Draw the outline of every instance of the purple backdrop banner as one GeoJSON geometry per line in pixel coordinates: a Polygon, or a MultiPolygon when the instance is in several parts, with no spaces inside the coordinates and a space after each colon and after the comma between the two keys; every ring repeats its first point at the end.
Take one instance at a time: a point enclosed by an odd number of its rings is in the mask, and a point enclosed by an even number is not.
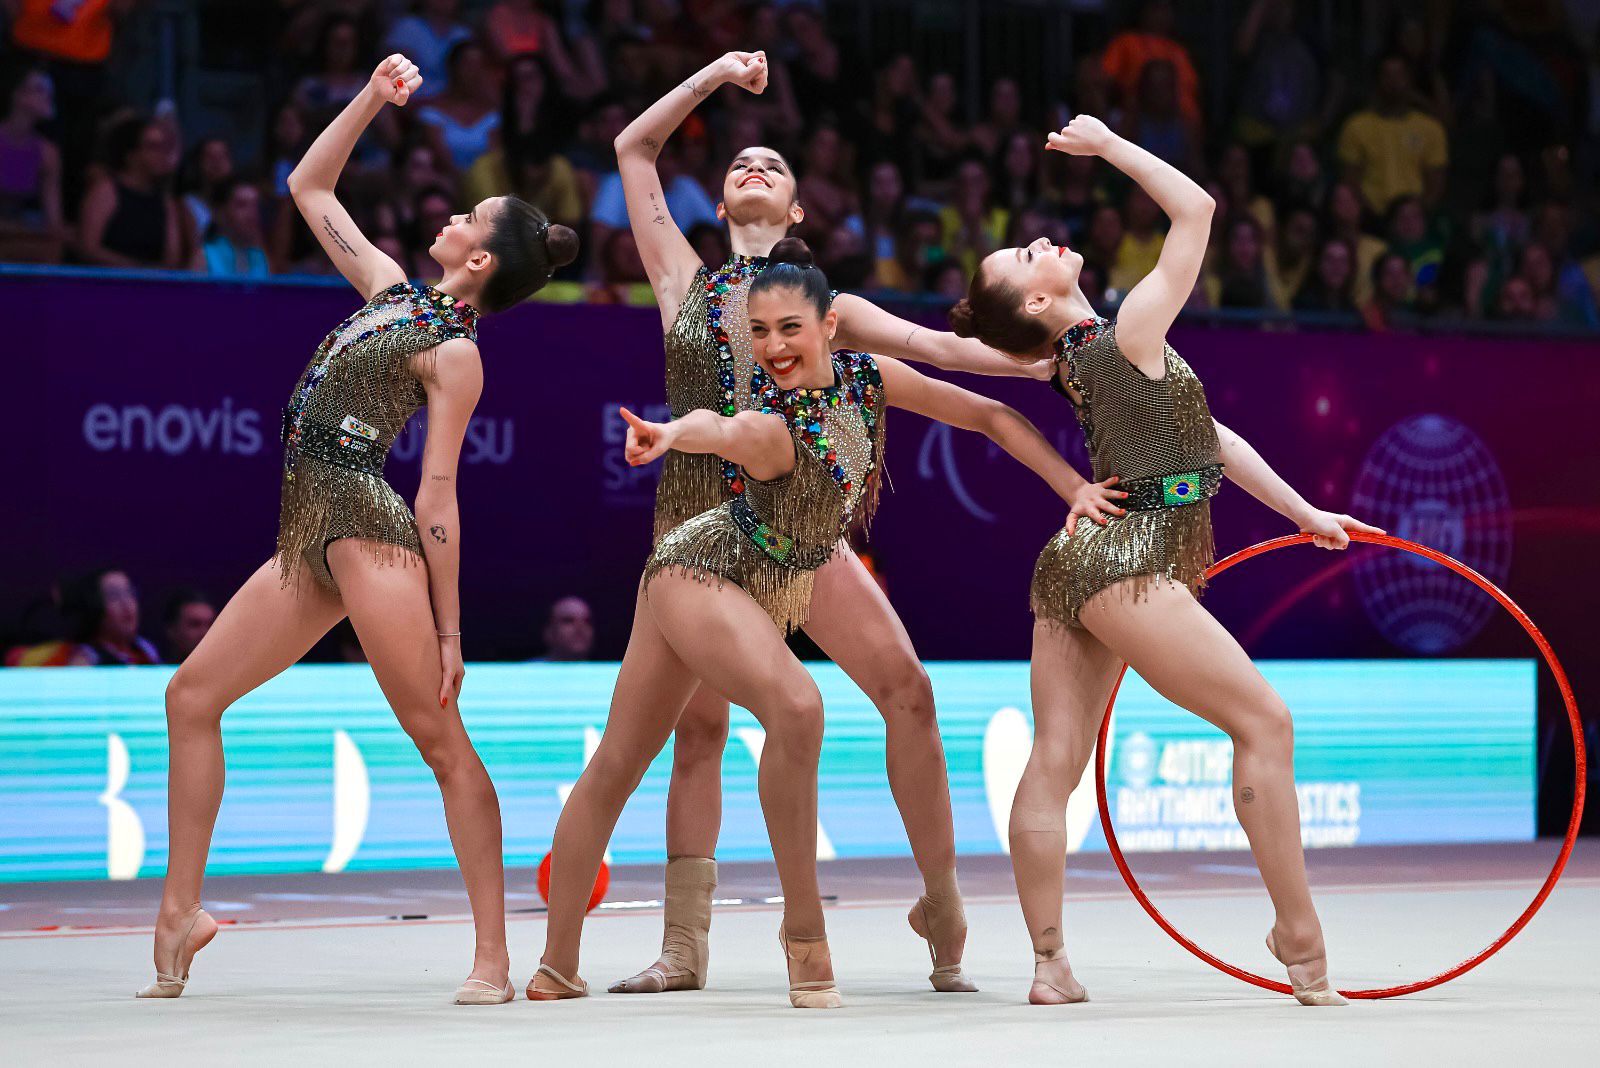
{"type": "MultiPolygon", "coordinates": [[[[7,409],[22,461],[12,465],[14,511],[5,526],[0,602],[13,612],[57,575],[105,562],[127,567],[153,607],[166,588],[192,582],[222,599],[271,552],[278,500],[278,410],[323,333],[359,303],[349,289],[8,276],[15,392],[7,409]]],[[[1357,514],[1457,555],[1504,585],[1554,640],[1583,691],[1593,692],[1593,562],[1600,522],[1599,346],[1589,342],[1178,328],[1171,339],[1205,380],[1215,415],[1241,433],[1314,503],[1357,514]]],[[[487,321],[481,330],[487,388],[466,444],[460,481],[465,547],[462,580],[469,658],[535,651],[541,606],[562,593],[580,593],[595,606],[602,655],[619,655],[647,542],[656,468],[633,470],[622,461],[617,404],[664,415],[660,323],[653,309],[534,304],[487,321]]],[[[1036,553],[1062,519],[1063,508],[1032,476],[980,438],[897,412],[889,418],[887,465],[891,486],[871,538],[893,599],[925,658],[1019,658],[1028,655],[1027,585],[1036,553]]],[[[1208,601],[1254,653],[1270,656],[1532,655],[1519,630],[1443,570],[1367,549],[1335,557],[1306,550],[1269,557],[1222,579],[1208,601]]],[[[1015,404],[1081,464],[1081,440],[1067,405],[1040,382],[972,378],[963,382],[1015,404]]],[[[1288,525],[1228,485],[1214,504],[1222,553],[1289,530],[1288,525]]],[[[396,445],[387,474],[406,497],[415,490],[422,430],[414,424],[396,445]]]]}

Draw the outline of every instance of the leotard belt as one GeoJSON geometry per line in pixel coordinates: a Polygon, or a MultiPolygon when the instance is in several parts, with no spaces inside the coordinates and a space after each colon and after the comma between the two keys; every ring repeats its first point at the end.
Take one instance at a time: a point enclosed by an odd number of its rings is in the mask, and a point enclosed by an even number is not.
{"type": "Polygon", "coordinates": [[[793,538],[773,529],[759,517],[747,500],[741,496],[730,502],[730,510],[734,522],[756,547],[778,564],[798,570],[815,570],[827,562],[833,550],[833,545],[808,547],[797,544],[793,538]]]}
{"type": "Polygon", "coordinates": [[[377,442],[375,429],[353,417],[347,418],[341,427],[301,418],[297,421],[292,410],[285,409],[283,427],[283,440],[287,450],[358,472],[381,477],[389,448],[377,442]]]}
{"type": "Polygon", "coordinates": [[[1215,463],[1196,470],[1117,482],[1114,488],[1125,492],[1129,495],[1116,503],[1129,510],[1144,511],[1186,506],[1204,501],[1215,495],[1222,481],[1223,464],[1215,463]]]}

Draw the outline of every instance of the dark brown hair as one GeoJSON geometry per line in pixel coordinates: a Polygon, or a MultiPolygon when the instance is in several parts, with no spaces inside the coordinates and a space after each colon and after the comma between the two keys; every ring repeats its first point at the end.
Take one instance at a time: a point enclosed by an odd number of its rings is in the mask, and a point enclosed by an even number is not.
{"type": "Polygon", "coordinates": [[[768,256],[768,266],[762,270],[750,287],[747,300],[766,290],[782,289],[798,291],[816,313],[819,319],[825,317],[831,304],[831,295],[827,278],[816,265],[810,247],[800,238],[783,238],[775,245],[768,256]]]}
{"type": "Polygon", "coordinates": [[[975,337],[993,348],[1020,357],[1035,357],[1052,339],[1050,330],[1040,317],[1027,314],[1023,309],[1024,295],[1018,286],[990,279],[982,263],[969,284],[968,295],[956,303],[949,313],[949,321],[953,332],[962,337],[975,337]]]}
{"type": "Polygon", "coordinates": [[[563,225],[550,223],[544,212],[516,196],[504,196],[484,248],[494,257],[495,268],[485,286],[480,300],[484,311],[491,313],[502,311],[526,299],[547,284],[556,268],[573,262],[578,252],[578,238],[573,230],[563,225]]]}

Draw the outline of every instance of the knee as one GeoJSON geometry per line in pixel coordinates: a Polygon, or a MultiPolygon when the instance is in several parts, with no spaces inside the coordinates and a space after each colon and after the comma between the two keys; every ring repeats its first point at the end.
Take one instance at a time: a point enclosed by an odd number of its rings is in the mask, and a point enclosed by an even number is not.
{"type": "Polygon", "coordinates": [[[1271,693],[1259,701],[1255,707],[1249,710],[1240,729],[1234,733],[1235,744],[1292,755],[1294,736],[1292,716],[1282,697],[1271,693]]]}
{"type": "Polygon", "coordinates": [[[190,673],[181,668],[170,679],[165,692],[165,708],[170,731],[215,728],[220,722],[222,711],[214,697],[208,693],[208,689],[190,673]]]}
{"type": "Polygon", "coordinates": [[[729,734],[729,725],[727,715],[723,714],[715,716],[686,716],[680,720],[674,732],[674,761],[676,765],[697,765],[708,762],[720,764],[729,734]]]}
{"type": "Polygon", "coordinates": [[[934,696],[930,679],[920,662],[913,659],[896,667],[892,673],[871,695],[889,725],[899,728],[924,729],[937,729],[934,696]]]}
{"type": "Polygon", "coordinates": [[[475,755],[464,734],[442,729],[411,732],[412,740],[419,754],[438,780],[442,781],[449,778],[475,761],[475,755]]]}
{"type": "Polygon", "coordinates": [[[769,707],[769,713],[764,724],[769,748],[775,745],[783,749],[785,759],[814,763],[819,759],[823,736],[824,721],[822,700],[819,692],[813,686],[777,699],[769,707]]]}
{"type": "Polygon", "coordinates": [[[1067,740],[1057,741],[1036,739],[1023,775],[1034,788],[1043,787],[1053,794],[1059,794],[1063,801],[1077,785],[1087,762],[1088,751],[1082,751],[1067,740]]]}

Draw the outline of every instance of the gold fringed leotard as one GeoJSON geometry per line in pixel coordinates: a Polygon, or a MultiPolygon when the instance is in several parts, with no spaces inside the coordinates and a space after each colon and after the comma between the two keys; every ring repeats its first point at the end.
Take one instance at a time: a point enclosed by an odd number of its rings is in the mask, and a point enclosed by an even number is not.
{"type": "MultiPolygon", "coordinates": [[[[750,283],[769,261],[764,257],[735,256],[715,272],[699,269],[665,338],[667,399],[673,419],[702,408],[728,417],[756,406],[766,378],[754,360],[747,323],[746,300],[750,283]]],[[[737,496],[744,488],[736,468],[717,456],[670,452],[664,457],[655,503],[654,542],[687,520],[737,496]]]]}
{"type": "Polygon", "coordinates": [[[733,583],[750,594],[785,635],[802,626],[808,618],[815,571],[831,558],[846,530],[869,517],[877,502],[885,427],[884,386],[872,356],[840,350],[833,354],[835,385],[826,389],[778,390],[769,386],[762,394],[761,410],[783,415],[794,441],[796,465],[787,476],[764,482],[740,475],[743,493],[686,521],[660,538],[645,570],[644,584],[663,571],[673,571],[702,580],[733,583]]]}
{"type": "Polygon", "coordinates": [[[1096,592],[1133,577],[1130,593],[1137,598],[1153,580],[1179,582],[1198,595],[1214,553],[1209,503],[1223,479],[1218,438],[1201,383],[1188,364],[1166,345],[1163,377],[1152,380],[1135,367],[1117,347],[1113,322],[1095,317],[1071,328],[1058,343],[1052,386],[1073,402],[1097,481],[1117,474],[1127,515],[1111,518],[1105,526],[1080,518],[1074,536],[1061,529],[1046,546],[1036,565],[1030,600],[1037,619],[1065,626],[1079,626],[1079,611],[1096,592]]]}
{"type": "Polygon", "coordinates": [[[422,556],[414,515],[382,475],[388,450],[413,414],[426,403],[426,393],[412,366],[412,357],[455,337],[475,340],[478,311],[431,287],[402,282],[383,290],[326,336],[297,383],[283,417],[285,456],[276,556],[286,587],[303,563],[320,585],[338,592],[326,561],[326,546],[343,537],[371,540],[380,552],[386,547],[422,556]]]}

